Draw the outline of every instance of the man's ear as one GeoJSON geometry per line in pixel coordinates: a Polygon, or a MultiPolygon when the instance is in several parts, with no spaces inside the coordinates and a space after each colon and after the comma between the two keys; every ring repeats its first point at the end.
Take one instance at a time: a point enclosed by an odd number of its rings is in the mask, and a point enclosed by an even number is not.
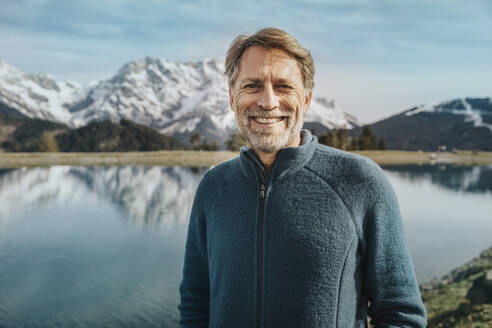
{"type": "Polygon", "coordinates": [[[233,96],[230,86],[228,90],[229,98],[230,108],[233,112],[234,110],[234,105],[233,107],[234,101],[233,96]]]}
{"type": "Polygon", "coordinates": [[[311,101],[312,97],[312,90],[311,90],[305,95],[304,106],[304,114],[306,114],[310,106],[311,101]]]}

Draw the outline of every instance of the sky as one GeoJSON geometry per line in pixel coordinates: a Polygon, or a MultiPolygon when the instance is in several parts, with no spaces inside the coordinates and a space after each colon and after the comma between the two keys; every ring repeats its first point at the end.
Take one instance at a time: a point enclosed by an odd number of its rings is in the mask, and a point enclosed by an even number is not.
{"type": "Polygon", "coordinates": [[[77,1],[55,0],[0,0],[0,57],[26,73],[48,73],[57,79],[76,81],[83,84],[111,78],[126,62],[148,56],[172,60],[187,61],[208,58],[224,59],[228,45],[238,34],[252,34],[263,27],[277,27],[285,30],[311,51],[316,66],[314,97],[333,99],[346,111],[365,123],[370,123],[418,105],[443,101],[460,97],[492,97],[492,0],[435,0],[431,1],[375,0],[324,0],[289,1],[271,0],[263,1],[197,0],[89,0],[77,1]]]}

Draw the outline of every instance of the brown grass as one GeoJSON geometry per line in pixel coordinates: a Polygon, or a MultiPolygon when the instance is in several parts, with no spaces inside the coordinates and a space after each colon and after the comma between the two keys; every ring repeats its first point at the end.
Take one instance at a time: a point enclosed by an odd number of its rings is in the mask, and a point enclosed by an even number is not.
{"type": "Polygon", "coordinates": [[[154,152],[124,152],[78,153],[45,153],[41,152],[35,153],[0,153],[0,167],[42,166],[61,165],[82,166],[105,165],[137,165],[160,166],[211,166],[223,161],[233,158],[238,153],[222,151],[156,151],[154,152]]]}
{"type": "MultiPolygon", "coordinates": [[[[239,155],[235,152],[223,151],[157,151],[155,152],[118,152],[96,153],[42,153],[0,153],[0,167],[42,166],[61,165],[82,166],[105,165],[137,165],[160,166],[211,166],[239,155]]],[[[462,151],[454,153],[445,153],[434,156],[433,153],[425,152],[399,151],[359,151],[357,153],[372,159],[381,165],[443,163],[450,163],[462,165],[492,165],[492,152],[480,152],[462,151]]]]}
{"type": "Polygon", "coordinates": [[[357,153],[370,158],[381,165],[419,164],[436,163],[442,163],[462,165],[488,165],[492,164],[492,152],[486,152],[464,151],[437,153],[417,151],[390,151],[358,151],[357,153]]]}

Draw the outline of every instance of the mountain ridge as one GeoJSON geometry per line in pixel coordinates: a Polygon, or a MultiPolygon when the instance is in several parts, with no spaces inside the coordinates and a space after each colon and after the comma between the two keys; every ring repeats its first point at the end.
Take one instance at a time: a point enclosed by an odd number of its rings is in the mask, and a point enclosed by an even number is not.
{"type": "MultiPolygon", "coordinates": [[[[202,142],[215,143],[224,150],[226,140],[237,130],[234,114],[229,107],[227,78],[223,75],[224,61],[214,59],[191,62],[166,60],[147,56],[124,64],[112,78],[84,86],[72,81],[58,81],[48,74],[26,74],[0,59],[0,114],[16,117],[29,117],[61,123],[73,128],[85,126],[91,122],[109,120],[116,124],[123,120],[146,126],[172,137],[188,144],[193,133],[199,132],[202,142]]],[[[368,125],[379,139],[384,139],[387,149],[418,150],[434,151],[444,144],[449,149],[492,150],[492,99],[488,97],[480,98],[465,97],[415,106],[368,125]]],[[[314,97],[310,108],[304,118],[304,127],[322,134],[332,129],[349,129],[352,136],[358,135],[362,128],[356,118],[345,112],[335,101],[314,97]]]]}
{"type": "MultiPolygon", "coordinates": [[[[0,102],[4,107],[3,112],[19,113],[27,117],[44,119],[59,122],[74,128],[85,125],[92,121],[110,120],[116,123],[123,119],[146,125],[164,134],[174,136],[187,143],[191,134],[196,130],[210,142],[216,141],[220,146],[237,130],[234,115],[229,106],[227,78],[223,75],[224,62],[216,59],[209,59],[193,62],[170,61],[147,56],[124,64],[112,78],[85,87],[73,82],[57,81],[47,74],[26,74],[4,61],[0,61],[0,102]]],[[[354,117],[346,113],[333,101],[315,98],[305,118],[305,122],[321,124],[326,129],[355,127],[359,124],[354,117]]]]}
{"type": "MultiPolygon", "coordinates": [[[[385,140],[387,149],[436,151],[441,146],[446,146],[448,150],[457,149],[482,150],[492,151],[492,99],[488,97],[480,98],[464,97],[423,105],[415,106],[386,118],[368,125],[377,137],[385,140]]],[[[360,127],[352,130],[354,135],[360,132],[360,127]]]]}

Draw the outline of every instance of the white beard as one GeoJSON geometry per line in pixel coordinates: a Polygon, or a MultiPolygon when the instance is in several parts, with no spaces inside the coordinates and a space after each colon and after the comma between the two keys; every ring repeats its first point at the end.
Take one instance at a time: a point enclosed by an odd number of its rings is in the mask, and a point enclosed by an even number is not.
{"type": "Polygon", "coordinates": [[[236,107],[235,114],[235,119],[242,134],[248,143],[257,150],[266,153],[275,153],[291,144],[294,139],[298,136],[300,136],[300,132],[303,125],[303,115],[297,120],[293,112],[280,112],[276,110],[272,111],[267,111],[259,109],[257,110],[246,111],[239,115],[239,111],[236,107]],[[287,126],[282,132],[278,131],[274,128],[251,128],[248,115],[252,115],[257,116],[269,117],[276,116],[287,116],[287,126]]]}

